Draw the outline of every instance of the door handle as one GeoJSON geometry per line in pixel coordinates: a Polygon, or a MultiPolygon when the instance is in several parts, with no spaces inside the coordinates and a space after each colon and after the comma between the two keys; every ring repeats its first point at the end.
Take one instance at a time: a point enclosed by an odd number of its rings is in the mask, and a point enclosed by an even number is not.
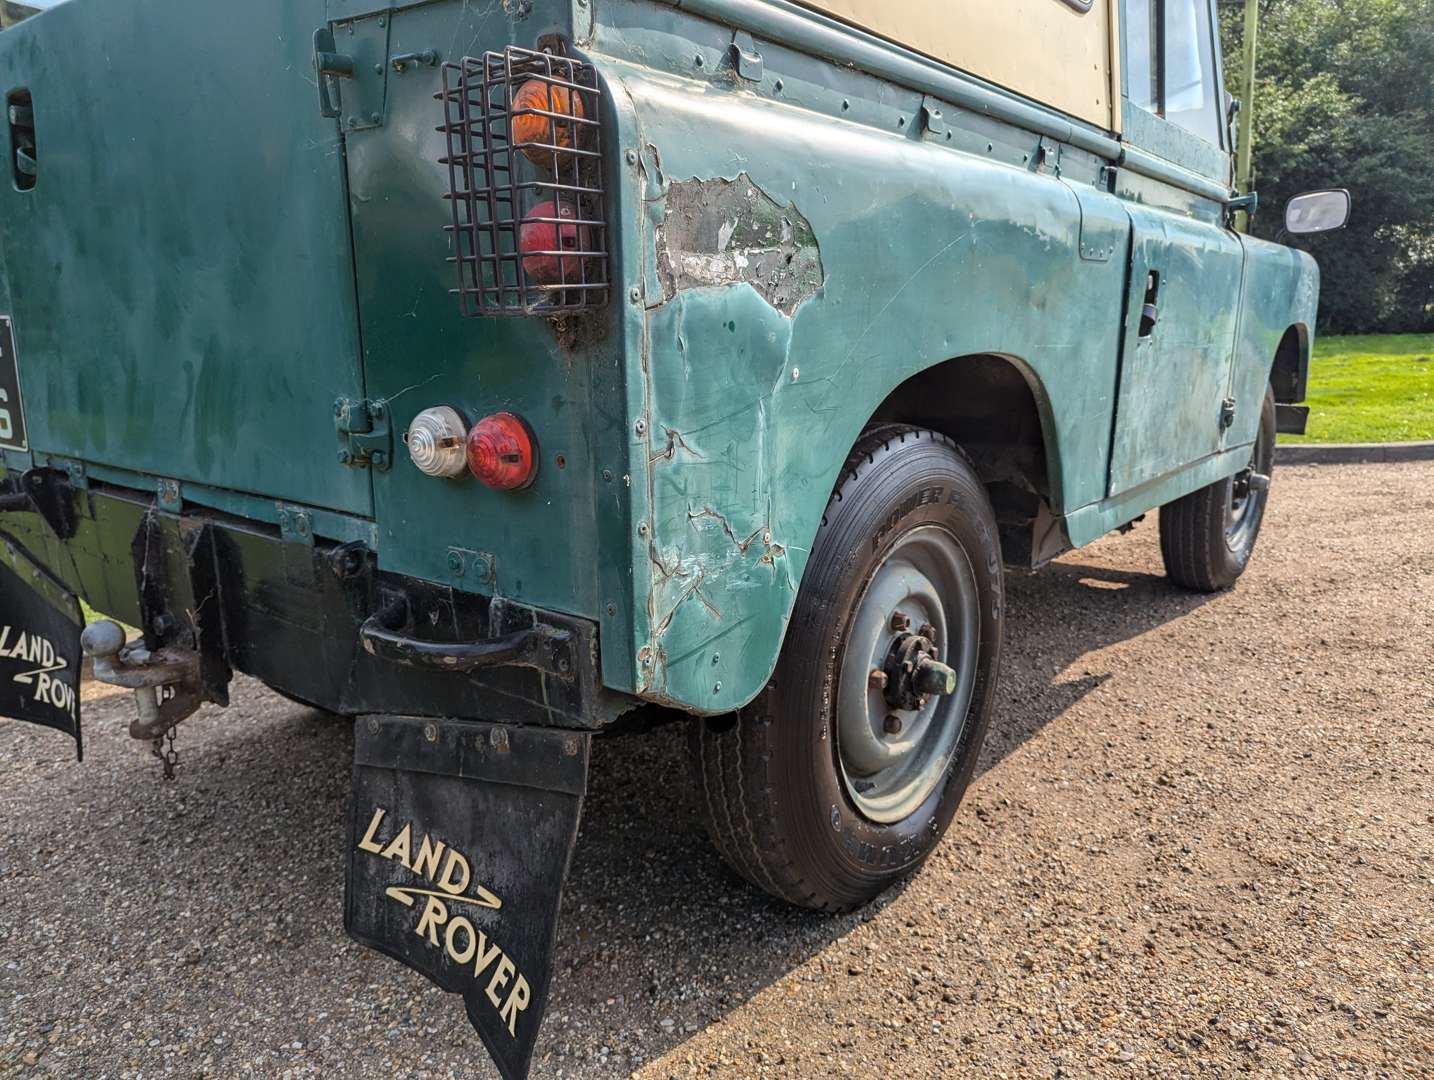
{"type": "Polygon", "coordinates": [[[1158,303],[1161,280],[1160,272],[1156,270],[1150,270],[1147,277],[1147,285],[1141,309],[1138,335],[1141,339],[1149,337],[1157,323],[1159,318],[1158,303]]]}

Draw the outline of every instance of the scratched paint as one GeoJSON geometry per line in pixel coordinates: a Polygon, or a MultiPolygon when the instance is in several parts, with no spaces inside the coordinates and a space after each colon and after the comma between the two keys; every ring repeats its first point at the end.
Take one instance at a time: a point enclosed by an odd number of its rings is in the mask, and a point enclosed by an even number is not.
{"type": "Polygon", "coordinates": [[[657,261],[665,298],[670,299],[681,289],[708,286],[730,286],[745,282],[781,312],[790,316],[821,287],[823,275],[819,245],[810,224],[792,202],[782,206],[742,172],[733,181],[723,178],[672,182],[665,193],[665,216],[656,233],[657,261]]]}

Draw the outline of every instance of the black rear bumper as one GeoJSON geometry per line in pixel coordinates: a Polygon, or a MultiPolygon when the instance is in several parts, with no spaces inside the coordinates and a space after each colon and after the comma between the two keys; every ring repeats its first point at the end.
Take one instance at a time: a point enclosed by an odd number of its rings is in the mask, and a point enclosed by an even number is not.
{"type": "Polygon", "coordinates": [[[301,701],[340,713],[401,713],[583,729],[600,728],[631,705],[625,697],[602,689],[599,673],[597,626],[592,621],[378,570],[375,552],[363,543],[336,543],[199,508],[173,512],[129,489],[93,484],[59,494],[76,511],[73,527],[58,532],[38,510],[13,506],[0,513],[0,531],[14,536],[72,590],[106,613],[144,629],[152,647],[175,645],[200,651],[206,698],[223,703],[232,671],[244,672],[301,701]]]}

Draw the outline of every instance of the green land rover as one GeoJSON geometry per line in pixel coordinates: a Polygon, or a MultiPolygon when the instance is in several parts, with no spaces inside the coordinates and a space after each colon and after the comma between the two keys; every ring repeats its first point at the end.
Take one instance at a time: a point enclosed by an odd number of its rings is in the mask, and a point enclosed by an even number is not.
{"type": "MultiPolygon", "coordinates": [[[[134,689],[133,736],[152,741],[172,775],[175,726],[203,704],[225,705],[234,672],[356,721],[345,915],[348,932],[458,993],[503,1076],[525,1076],[548,994],[558,904],[583,800],[590,742],[643,703],[661,705],[690,729],[692,792],[724,857],[750,882],[791,903],[831,911],[859,905],[920,864],[939,841],[973,775],[1001,663],[1004,566],[1031,569],[1156,509],[1169,578],[1190,590],[1229,588],[1250,559],[1268,496],[1275,431],[1300,430],[1319,279],[1309,256],[1235,231],[1255,200],[1232,183],[1233,102],[1224,93],[1213,0],[491,0],[70,0],[0,33],[6,179],[0,186],[0,712],[69,732],[79,747],[81,646],[98,679],[134,689]],[[79,599],[124,623],[84,628],[79,599]]],[[[1349,195],[1319,191],[1285,209],[1290,234],[1341,226],[1349,195]]]]}

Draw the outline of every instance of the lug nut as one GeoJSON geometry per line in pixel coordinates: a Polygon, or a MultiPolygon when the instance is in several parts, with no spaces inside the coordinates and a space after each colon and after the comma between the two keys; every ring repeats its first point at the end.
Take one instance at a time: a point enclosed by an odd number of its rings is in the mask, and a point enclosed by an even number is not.
{"type": "Polygon", "coordinates": [[[874,668],[870,672],[868,678],[868,687],[874,689],[885,689],[888,683],[888,676],[883,670],[874,668]]]}
{"type": "Polygon", "coordinates": [[[903,723],[900,717],[894,714],[887,714],[884,721],[884,731],[889,736],[895,736],[900,734],[903,727],[903,723]]]}
{"type": "Polygon", "coordinates": [[[903,632],[910,628],[911,622],[910,617],[899,611],[892,615],[890,626],[893,631],[899,632],[903,632]]]}
{"type": "Polygon", "coordinates": [[[935,643],[936,637],[936,629],[931,623],[927,622],[922,624],[919,630],[919,635],[935,643]]]}

